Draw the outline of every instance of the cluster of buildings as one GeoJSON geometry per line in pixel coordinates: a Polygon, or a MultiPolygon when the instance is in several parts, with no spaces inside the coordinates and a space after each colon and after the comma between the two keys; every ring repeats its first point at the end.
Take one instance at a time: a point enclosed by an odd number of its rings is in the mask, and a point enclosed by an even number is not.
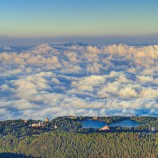
{"type": "MultiPolygon", "coordinates": [[[[48,125],[49,121],[48,117],[46,117],[44,121],[38,121],[40,122],[30,124],[29,126],[33,128],[46,127],[48,125]]],[[[24,124],[28,124],[28,121],[27,120],[23,120],[24,124]]],[[[56,129],[57,127],[55,124],[54,128],[56,129]]]]}
{"type": "Polygon", "coordinates": [[[47,125],[49,122],[48,116],[47,118],[45,118],[44,122],[40,121],[38,123],[34,123],[30,125],[29,126],[37,128],[38,127],[43,127],[47,126],[47,125]]]}

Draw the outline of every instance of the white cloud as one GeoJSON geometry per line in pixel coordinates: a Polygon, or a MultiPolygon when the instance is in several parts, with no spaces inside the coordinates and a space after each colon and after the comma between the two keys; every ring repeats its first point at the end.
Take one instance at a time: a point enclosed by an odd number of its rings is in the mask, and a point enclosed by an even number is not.
{"type": "Polygon", "coordinates": [[[118,54],[122,56],[127,55],[127,56],[131,56],[132,58],[132,56],[140,58],[146,57],[153,58],[158,58],[158,46],[156,45],[150,46],[146,46],[138,47],[130,46],[122,44],[118,44],[120,45],[115,45],[103,46],[103,49],[104,53],[109,53],[118,54]]]}
{"type": "MultiPolygon", "coordinates": [[[[122,44],[118,45],[100,46],[86,46],[72,45],[68,46],[60,45],[51,46],[47,44],[42,44],[36,47],[29,48],[20,52],[12,52],[12,49],[7,49],[3,52],[0,53],[0,97],[2,98],[0,102],[0,113],[4,114],[8,119],[15,118],[39,118],[47,116],[54,117],[61,115],[96,115],[94,114],[103,115],[132,114],[158,115],[158,100],[157,102],[158,94],[158,63],[158,46],[145,46],[139,47],[129,46],[122,44]]],[[[0,119],[5,119],[4,115],[0,115],[0,119]]]]}
{"type": "Polygon", "coordinates": [[[124,97],[127,98],[125,97],[131,98],[139,96],[138,95],[135,89],[131,87],[126,87],[119,90],[119,95],[120,97],[124,97]]]}
{"type": "Polygon", "coordinates": [[[94,53],[99,53],[100,52],[99,48],[98,48],[95,46],[87,46],[86,49],[87,52],[94,53]]]}

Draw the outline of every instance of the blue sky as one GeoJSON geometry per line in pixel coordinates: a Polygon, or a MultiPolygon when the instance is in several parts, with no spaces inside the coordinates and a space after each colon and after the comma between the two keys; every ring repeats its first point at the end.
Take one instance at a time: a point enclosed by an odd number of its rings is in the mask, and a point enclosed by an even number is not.
{"type": "Polygon", "coordinates": [[[158,12],[157,8],[158,4],[157,0],[103,0],[49,0],[6,0],[0,2],[0,36],[18,37],[29,38],[49,37],[86,36],[90,37],[93,36],[130,36],[147,35],[151,35],[158,34],[158,22],[157,18],[158,12]]]}

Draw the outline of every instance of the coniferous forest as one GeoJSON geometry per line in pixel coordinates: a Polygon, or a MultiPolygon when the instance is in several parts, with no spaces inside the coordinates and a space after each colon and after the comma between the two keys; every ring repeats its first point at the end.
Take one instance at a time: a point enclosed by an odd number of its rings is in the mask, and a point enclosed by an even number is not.
{"type": "Polygon", "coordinates": [[[126,157],[133,158],[143,158],[147,157],[150,158],[154,158],[158,157],[158,134],[151,134],[129,133],[94,133],[86,134],[67,132],[62,132],[56,131],[58,132],[54,132],[44,133],[39,136],[29,136],[19,139],[16,137],[9,135],[5,138],[0,137],[0,157],[5,157],[5,153],[13,153],[15,154],[15,158],[19,154],[24,155],[28,157],[41,158],[128,158],[126,157]]]}

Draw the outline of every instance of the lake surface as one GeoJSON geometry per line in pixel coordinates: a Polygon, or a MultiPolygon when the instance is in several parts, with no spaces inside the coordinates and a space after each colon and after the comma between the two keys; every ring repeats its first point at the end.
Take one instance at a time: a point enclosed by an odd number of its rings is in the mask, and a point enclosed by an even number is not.
{"type": "Polygon", "coordinates": [[[82,128],[93,128],[97,129],[98,128],[102,128],[102,127],[107,125],[105,121],[91,120],[83,120],[82,122],[81,120],[82,128]]]}
{"type": "MultiPolygon", "coordinates": [[[[107,125],[107,123],[105,121],[93,120],[87,119],[89,120],[86,120],[80,121],[82,125],[82,128],[93,128],[98,129],[96,128],[101,128],[107,125]]],[[[109,124],[108,125],[110,127],[136,127],[140,125],[141,125],[141,123],[128,119],[126,120],[125,120],[109,124]]]]}
{"type": "Polygon", "coordinates": [[[141,125],[141,123],[128,119],[126,120],[125,120],[113,123],[109,124],[110,127],[136,127],[140,125],[141,125]]]}

